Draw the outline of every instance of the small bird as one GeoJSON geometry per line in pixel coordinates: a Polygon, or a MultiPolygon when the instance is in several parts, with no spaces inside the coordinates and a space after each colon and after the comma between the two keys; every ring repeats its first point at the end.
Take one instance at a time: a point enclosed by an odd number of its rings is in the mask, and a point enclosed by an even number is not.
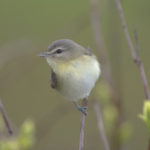
{"type": "Polygon", "coordinates": [[[78,110],[85,114],[86,115],[87,113],[85,108],[81,106],[78,105],[77,101],[81,99],[87,98],[89,95],[99,77],[101,72],[99,63],[96,58],[96,57],[92,52],[90,48],[85,48],[73,41],[69,39],[61,39],[53,42],[49,45],[47,51],[39,54],[39,56],[46,58],[46,59],[48,63],[51,68],[50,84],[52,88],[59,92],[62,95],[74,103],[78,110]]]}

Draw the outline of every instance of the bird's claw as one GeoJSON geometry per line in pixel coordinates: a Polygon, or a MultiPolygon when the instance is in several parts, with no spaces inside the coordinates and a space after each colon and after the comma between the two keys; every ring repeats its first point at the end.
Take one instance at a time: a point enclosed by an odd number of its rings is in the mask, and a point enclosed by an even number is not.
{"type": "Polygon", "coordinates": [[[78,109],[80,111],[85,115],[87,115],[87,110],[86,112],[87,108],[88,107],[83,107],[79,106],[78,109]]]}

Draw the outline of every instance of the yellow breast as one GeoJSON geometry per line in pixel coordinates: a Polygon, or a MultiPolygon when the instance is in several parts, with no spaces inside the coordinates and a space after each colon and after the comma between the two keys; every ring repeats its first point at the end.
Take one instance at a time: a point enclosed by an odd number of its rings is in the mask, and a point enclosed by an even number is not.
{"type": "Polygon", "coordinates": [[[59,83],[59,87],[58,91],[63,95],[69,99],[75,101],[77,100],[85,97],[88,96],[95,84],[95,83],[99,76],[100,72],[99,64],[95,56],[88,56],[84,55],[76,59],[66,62],[56,63],[56,62],[52,64],[52,62],[50,65],[56,74],[58,78],[59,83]]]}
{"type": "Polygon", "coordinates": [[[83,55],[85,56],[82,56],[76,59],[65,62],[63,62],[55,64],[54,65],[53,70],[55,67],[55,72],[61,76],[66,75],[64,74],[72,73],[77,77],[83,76],[81,75],[86,71],[87,67],[91,65],[92,62],[93,64],[93,60],[94,61],[97,59],[93,56],[89,56],[83,55]]]}

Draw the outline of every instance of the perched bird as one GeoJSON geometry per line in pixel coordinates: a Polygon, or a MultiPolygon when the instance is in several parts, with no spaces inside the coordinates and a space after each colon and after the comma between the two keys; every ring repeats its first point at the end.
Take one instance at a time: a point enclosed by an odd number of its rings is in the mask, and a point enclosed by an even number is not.
{"type": "Polygon", "coordinates": [[[95,84],[99,77],[100,73],[101,72],[99,63],[97,60],[95,55],[93,55],[91,49],[87,49],[85,48],[73,41],[68,39],[61,39],[55,41],[50,44],[46,52],[40,53],[39,56],[46,58],[47,61],[51,68],[51,74],[50,79],[51,83],[51,87],[58,91],[59,93],[75,104],[78,110],[79,110],[86,115],[87,114],[86,109],[78,105],[77,101],[84,98],[88,97],[95,84]]]}

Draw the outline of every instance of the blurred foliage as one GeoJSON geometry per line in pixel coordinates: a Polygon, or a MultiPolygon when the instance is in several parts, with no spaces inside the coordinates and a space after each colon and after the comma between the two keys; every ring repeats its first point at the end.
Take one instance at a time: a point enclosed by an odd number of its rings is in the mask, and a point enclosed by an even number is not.
{"type": "Polygon", "coordinates": [[[144,102],[143,112],[144,113],[138,116],[145,122],[148,132],[148,133],[150,137],[150,101],[148,100],[144,102]]]}
{"type": "Polygon", "coordinates": [[[132,131],[133,129],[131,123],[130,123],[126,121],[127,122],[122,123],[118,131],[118,140],[119,140],[121,144],[126,144],[128,141],[129,143],[129,141],[131,138],[133,132],[132,131]]]}
{"type": "MultiPolygon", "coordinates": [[[[119,116],[118,111],[116,107],[112,102],[111,99],[112,99],[111,94],[112,94],[109,86],[106,82],[102,81],[100,82],[98,82],[98,83],[95,90],[95,97],[97,97],[98,98],[100,102],[103,107],[102,108],[103,119],[106,131],[111,136],[113,131],[115,130],[117,122],[117,120],[119,116]]],[[[130,122],[125,121],[123,122],[122,122],[117,132],[118,132],[117,141],[120,141],[118,142],[124,144],[126,143],[131,139],[132,133],[132,126],[130,122]]]]}
{"type": "Polygon", "coordinates": [[[102,80],[99,82],[98,83],[96,87],[95,92],[95,94],[94,92],[96,98],[99,100],[102,107],[102,110],[103,118],[106,130],[110,135],[114,128],[115,127],[118,116],[118,112],[116,108],[117,107],[113,105],[111,99],[112,97],[110,88],[108,84],[102,80]]]}
{"type": "Polygon", "coordinates": [[[111,133],[113,131],[116,124],[116,123],[118,116],[118,111],[117,111],[115,106],[111,105],[106,105],[108,106],[104,106],[103,111],[103,117],[106,129],[108,132],[109,133],[111,133]]]}
{"type": "Polygon", "coordinates": [[[99,82],[98,82],[94,91],[95,97],[98,97],[101,101],[101,103],[110,103],[111,97],[111,92],[110,88],[108,84],[102,80],[99,82]]]}
{"type": "Polygon", "coordinates": [[[28,150],[34,145],[35,141],[34,132],[35,134],[35,129],[34,124],[32,120],[27,119],[22,125],[18,134],[15,136],[7,138],[6,137],[1,139],[0,142],[0,150],[28,150]]]}

